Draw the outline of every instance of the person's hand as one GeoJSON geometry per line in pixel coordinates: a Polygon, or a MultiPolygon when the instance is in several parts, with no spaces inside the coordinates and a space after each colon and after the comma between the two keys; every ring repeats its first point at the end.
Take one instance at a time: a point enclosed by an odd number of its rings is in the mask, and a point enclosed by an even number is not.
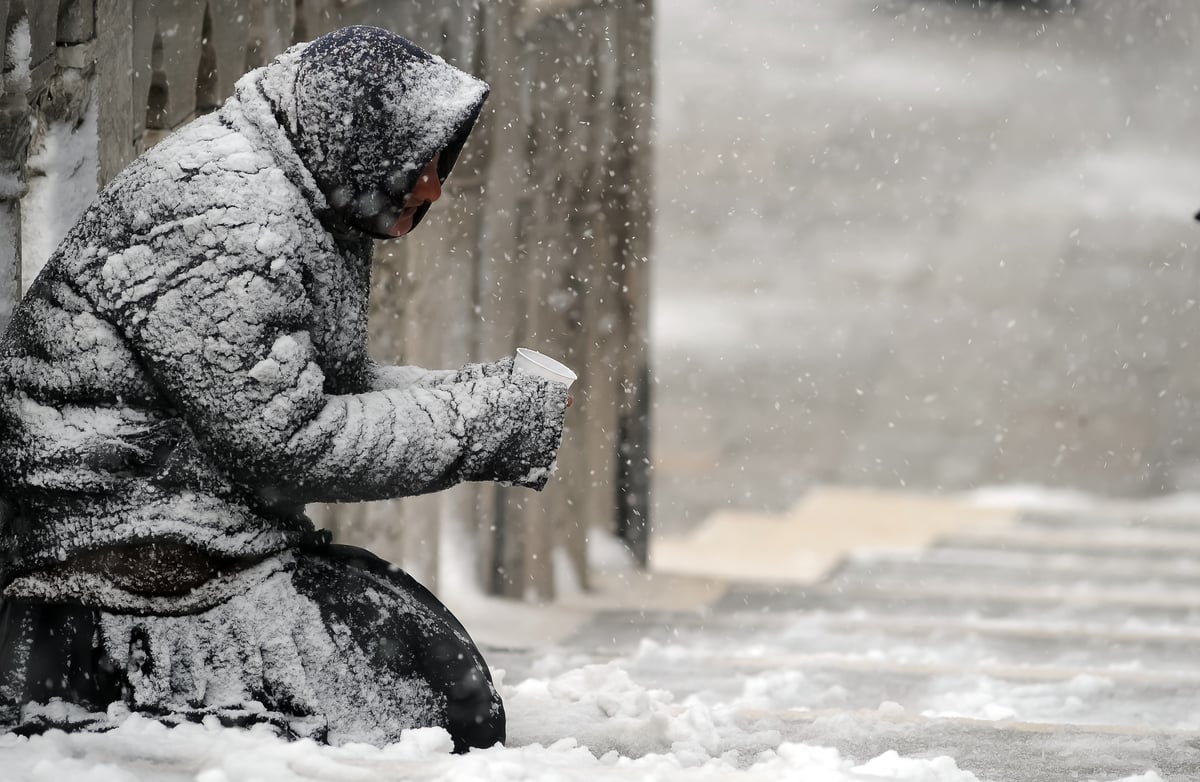
{"type": "Polygon", "coordinates": [[[566,407],[569,408],[571,407],[574,401],[574,396],[569,394],[568,394],[566,402],[566,407]]]}

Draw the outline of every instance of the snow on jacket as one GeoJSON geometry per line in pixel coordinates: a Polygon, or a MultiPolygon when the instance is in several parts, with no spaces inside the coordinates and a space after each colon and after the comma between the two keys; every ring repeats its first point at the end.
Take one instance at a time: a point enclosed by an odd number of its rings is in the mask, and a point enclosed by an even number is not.
{"type": "Polygon", "coordinates": [[[374,27],[348,29],[292,49],[267,66],[245,75],[219,112],[197,119],[137,159],[105,188],[48,262],[17,309],[0,346],[0,496],[10,507],[0,526],[0,544],[9,576],[91,549],[150,541],[182,542],[218,556],[255,557],[293,545],[313,528],[302,510],[307,502],[373,500],[435,491],[465,480],[499,480],[540,489],[548,478],[561,436],[566,391],[539,378],[511,375],[508,360],[441,372],[373,365],[365,347],[372,236],[391,222],[419,173],[440,150],[440,175],[448,174],[487,94],[487,85],[374,27]]]}

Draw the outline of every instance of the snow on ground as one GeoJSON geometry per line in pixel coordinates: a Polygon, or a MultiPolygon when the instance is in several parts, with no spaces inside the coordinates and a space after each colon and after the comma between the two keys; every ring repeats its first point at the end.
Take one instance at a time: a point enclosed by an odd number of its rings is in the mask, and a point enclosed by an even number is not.
{"type": "Polygon", "coordinates": [[[495,748],[459,757],[449,756],[450,738],[437,728],[411,731],[400,742],[381,749],[360,745],[337,748],[320,747],[310,742],[286,743],[262,732],[242,732],[208,726],[186,726],[171,731],[144,720],[132,720],[107,737],[55,735],[32,740],[24,763],[7,766],[14,780],[87,779],[97,782],[127,782],[138,780],[233,782],[240,780],[319,780],[365,782],[372,780],[519,780],[541,781],[654,779],[669,782],[688,780],[805,780],[809,782],[841,782],[845,780],[909,780],[913,782],[944,782],[976,780],[976,776],[960,770],[947,757],[928,761],[901,758],[890,752],[857,766],[840,757],[835,750],[785,744],[760,756],[750,767],[739,769],[731,759],[715,759],[689,768],[672,756],[656,755],[633,759],[614,753],[598,758],[568,738],[547,747],[495,748]]]}
{"type": "MultiPolygon", "coordinates": [[[[105,734],[67,734],[56,730],[33,738],[0,735],[0,780],[35,782],[84,779],[96,782],[230,782],[312,780],[327,782],[373,782],[377,780],[545,780],[550,781],[655,779],[664,782],[714,780],[735,782],[907,780],[911,782],[976,782],[976,775],[959,769],[951,758],[904,758],[890,751],[871,759],[847,759],[833,749],[782,742],[777,731],[743,729],[736,717],[745,711],[837,701],[837,692],[816,693],[803,673],[781,670],[744,678],[739,692],[729,695],[701,691],[680,699],[669,690],[649,686],[638,670],[652,664],[693,668],[703,651],[646,642],[631,656],[596,665],[565,653],[548,653],[534,664],[535,675],[508,685],[498,673],[509,715],[509,745],[452,757],[450,737],[440,729],[409,730],[398,743],[381,748],[366,745],[322,746],[307,740],[287,743],[262,726],[249,730],[223,728],[214,723],[170,728],[135,715],[125,717],[117,729],[105,734]]],[[[1029,710],[1044,712],[1047,703],[1063,703],[1062,692],[1043,686],[1012,689],[986,680],[978,687],[951,687],[935,710],[942,716],[963,714],[986,719],[1009,719],[1029,710]]],[[[1106,686],[1104,682],[1083,676],[1069,687],[1087,690],[1106,686]]],[[[1129,781],[1160,782],[1150,771],[1129,781]]],[[[881,714],[903,708],[884,702],[878,707],[881,714]]]]}
{"type": "MultiPolygon", "coordinates": [[[[1150,677],[1144,682],[1121,674],[1146,670],[1160,677],[1181,666],[1186,643],[1170,644],[1170,628],[1163,628],[1157,641],[1131,642],[1089,660],[1090,670],[1057,679],[1026,679],[1025,668],[1078,666],[1080,651],[1070,642],[1058,649],[1013,646],[1006,637],[1040,630],[1045,622],[959,619],[968,632],[957,636],[908,636],[877,615],[774,611],[768,616],[711,617],[696,627],[659,628],[669,640],[651,640],[638,632],[620,654],[583,645],[557,646],[561,628],[581,625],[583,598],[553,606],[514,604],[464,592],[465,586],[452,580],[453,604],[466,623],[497,649],[539,638],[540,653],[490,653],[509,716],[509,745],[452,757],[449,736],[439,729],[411,730],[398,743],[382,748],[360,745],[333,747],[281,740],[267,728],[225,729],[214,723],[170,728],[135,715],[112,714],[120,726],[105,734],[50,733],[34,737],[0,736],[0,782],[57,782],[64,779],[103,782],[232,782],[269,781],[368,782],[387,780],[630,780],[755,782],[759,780],[963,782],[978,780],[949,757],[903,757],[890,750],[875,757],[846,757],[834,749],[784,741],[783,723],[762,718],[764,714],[821,716],[820,711],[877,712],[880,717],[964,718],[1067,724],[1138,725],[1152,712],[1155,724],[1193,731],[1200,723],[1192,692],[1166,693],[1150,677]],[[890,693],[905,704],[882,699],[886,688],[854,685],[880,661],[903,679],[903,666],[934,666],[943,671],[890,693]]],[[[979,502],[1042,509],[1097,508],[1094,497],[1033,487],[998,487],[978,493],[979,502]]],[[[647,586],[631,586],[624,605],[653,615],[657,609],[647,586]]],[[[1162,499],[1163,508],[1196,509],[1194,496],[1162,499]]],[[[1145,772],[1127,782],[1162,782],[1155,772],[1145,772]]],[[[614,571],[629,566],[608,552],[614,571]]]]}
{"type": "Polygon", "coordinates": [[[0,736],[0,777],[13,782],[85,779],[95,782],[176,781],[215,782],[317,780],[332,782],[370,782],[374,780],[545,780],[549,781],[654,779],[666,782],[695,780],[843,782],[888,779],[915,782],[973,782],[977,777],[959,769],[951,758],[907,759],[890,752],[859,765],[831,749],[779,742],[777,733],[748,733],[734,726],[729,705],[709,707],[692,698],[677,703],[669,692],[647,688],[633,681],[618,664],[581,666],[549,679],[529,679],[504,690],[511,716],[510,745],[452,757],[450,736],[438,728],[408,731],[399,743],[380,748],[363,745],[324,747],[310,741],[286,742],[262,727],[249,730],[227,729],[211,723],[170,728],[135,715],[107,734],[67,734],[57,731],[30,738],[0,736]]]}

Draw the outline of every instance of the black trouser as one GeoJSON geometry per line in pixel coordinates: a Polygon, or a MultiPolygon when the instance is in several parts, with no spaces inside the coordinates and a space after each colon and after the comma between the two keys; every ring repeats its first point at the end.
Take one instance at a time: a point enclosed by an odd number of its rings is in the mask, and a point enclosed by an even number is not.
{"type": "Polygon", "coordinates": [[[0,723],[26,733],[49,727],[106,727],[102,714],[95,721],[48,718],[47,711],[25,706],[59,699],[100,713],[113,702],[123,701],[133,710],[171,722],[216,716],[227,724],[276,723],[289,735],[304,735],[337,743],[394,741],[405,728],[439,726],[448,729],[457,752],[504,741],[505,713],[485,662],[461,624],[430,592],[401,570],[361,549],[327,544],[277,555],[278,570],[213,608],[185,616],[135,616],[82,606],[0,601],[0,723]]]}

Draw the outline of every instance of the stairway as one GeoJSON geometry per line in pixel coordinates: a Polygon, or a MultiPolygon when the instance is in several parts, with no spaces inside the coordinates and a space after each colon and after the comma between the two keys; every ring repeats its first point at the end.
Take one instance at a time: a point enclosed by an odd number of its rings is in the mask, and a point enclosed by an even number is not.
{"type": "MultiPolygon", "coordinates": [[[[1114,780],[1155,771],[1163,780],[1200,780],[1200,512],[1156,504],[1101,504],[1077,510],[997,513],[959,504],[961,523],[947,523],[956,506],[937,500],[935,531],[909,530],[917,545],[903,547],[904,533],[881,523],[880,514],[911,518],[912,497],[876,495],[856,504],[852,493],[820,497],[774,523],[760,516],[744,527],[761,538],[745,544],[756,549],[771,580],[758,579],[753,572],[727,573],[717,597],[695,606],[668,608],[618,604],[598,611],[559,644],[561,656],[572,665],[613,663],[641,685],[669,691],[675,703],[701,702],[730,721],[709,751],[739,750],[745,758],[786,741],[832,747],[861,763],[892,751],[915,759],[947,756],[982,780],[1114,780]],[[803,538],[807,529],[824,565],[798,551],[770,551],[803,538]],[[800,562],[795,579],[781,578],[780,562],[800,562]],[[887,529],[884,549],[868,530],[887,529]]],[[[737,518],[726,518],[684,540],[663,543],[673,562],[691,562],[697,572],[726,546],[729,560],[739,560],[737,518]]],[[[510,683],[531,674],[529,654],[495,651],[510,683]]]]}

